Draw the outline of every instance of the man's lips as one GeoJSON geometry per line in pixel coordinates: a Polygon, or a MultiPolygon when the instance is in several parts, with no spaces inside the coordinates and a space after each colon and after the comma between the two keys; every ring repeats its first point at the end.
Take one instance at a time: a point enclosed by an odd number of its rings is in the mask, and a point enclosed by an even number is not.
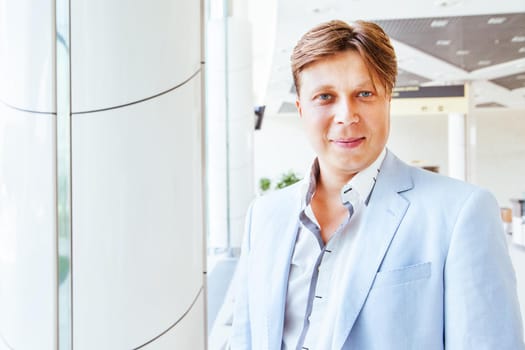
{"type": "Polygon", "coordinates": [[[339,143],[354,143],[359,142],[365,139],[365,137],[352,137],[350,138],[337,138],[331,139],[332,142],[339,143]]]}
{"type": "Polygon", "coordinates": [[[359,146],[365,139],[365,137],[352,137],[350,138],[339,138],[331,139],[331,142],[341,147],[351,148],[359,146]]]}

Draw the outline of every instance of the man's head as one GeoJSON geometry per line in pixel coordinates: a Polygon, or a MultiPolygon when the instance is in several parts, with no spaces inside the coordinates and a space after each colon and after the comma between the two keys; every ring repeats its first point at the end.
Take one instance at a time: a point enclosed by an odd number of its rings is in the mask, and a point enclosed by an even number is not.
{"type": "Polygon", "coordinates": [[[300,76],[302,71],[310,64],[332,55],[349,50],[357,51],[365,63],[375,83],[381,83],[389,95],[395,84],[397,73],[397,63],[395,53],[388,37],[381,27],[371,22],[357,21],[351,25],[339,20],[333,20],[319,25],[306,32],[294,48],[291,58],[292,73],[297,92],[299,96],[301,83],[300,76]]]}
{"type": "Polygon", "coordinates": [[[336,178],[347,181],[357,173],[371,165],[385,147],[389,132],[390,99],[397,72],[395,54],[387,36],[380,27],[372,23],[358,22],[352,27],[341,21],[331,21],[313,28],[302,37],[292,54],[292,68],[298,96],[296,104],[308,137],[318,157],[322,179],[336,178]]]}

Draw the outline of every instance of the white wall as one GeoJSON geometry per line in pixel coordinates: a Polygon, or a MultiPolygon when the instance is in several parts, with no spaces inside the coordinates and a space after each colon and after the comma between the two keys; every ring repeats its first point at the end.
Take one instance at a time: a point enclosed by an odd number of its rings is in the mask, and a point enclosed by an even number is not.
{"type": "Polygon", "coordinates": [[[406,162],[417,166],[426,165],[438,166],[441,174],[448,174],[448,122],[447,115],[426,115],[422,116],[391,116],[391,130],[389,139],[387,146],[400,158],[406,162]]]}
{"type": "Polygon", "coordinates": [[[477,183],[492,190],[502,206],[510,206],[509,198],[525,198],[525,110],[514,110],[492,109],[476,111],[478,133],[477,134],[477,183]]]}
{"type": "Polygon", "coordinates": [[[55,132],[56,128],[55,88],[55,47],[54,18],[55,2],[50,0],[38,1],[25,0],[13,1],[0,0],[0,350],[19,349],[56,350],[57,298],[56,172],[55,132]]]}
{"type": "Polygon", "coordinates": [[[254,171],[255,185],[258,189],[259,179],[262,177],[266,177],[276,181],[282,173],[292,170],[303,176],[308,169],[314,157],[313,151],[304,133],[301,121],[298,115],[294,114],[287,114],[276,116],[269,115],[264,117],[261,130],[255,131],[254,138],[254,171]]]}

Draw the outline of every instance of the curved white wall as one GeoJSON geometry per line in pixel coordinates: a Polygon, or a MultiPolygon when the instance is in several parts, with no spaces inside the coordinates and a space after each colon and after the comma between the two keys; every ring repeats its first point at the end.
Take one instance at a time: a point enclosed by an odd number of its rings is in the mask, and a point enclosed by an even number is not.
{"type": "Polygon", "coordinates": [[[72,116],[73,318],[74,332],[73,345],[75,349],[134,349],[146,344],[145,348],[166,349],[190,339],[198,339],[204,344],[204,319],[202,294],[203,280],[202,134],[201,101],[200,3],[195,1],[170,1],[136,2],[130,7],[126,1],[72,2],[71,26],[72,56],[72,116]],[[192,315],[194,326],[183,332],[178,330],[187,315],[192,315]],[[166,342],[164,346],[156,346],[156,342],[166,342]]]}
{"type": "Polygon", "coordinates": [[[55,122],[54,71],[54,2],[49,0],[43,1],[16,1],[0,0],[0,314],[0,350],[36,349],[49,350],[56,349],[57,298],[56,201],[55,122]]]}
{"type": "MultiPolygon", "coordinates": [[[[132,2],[95,0],[90,2],[71,0],[71,126],[72,270],[66,281],[72,282],[72,340],[74,349],[124,350],[205,349],[203,187],[201,33],[201,1],[165,0],[132,2]]],[[[57,126],[55,89],[57,70],[55,66],[55,1],[0,0],[0,350],[57,350],[59,332],[67,331],[67,326],[57,329],[59,304],[57,266],[57,198],[56,191],[57,126]]]]}
{"type": "Polygon", "coordinates": [[[126,0],[113,0],[73,1],[71,3],[72,93],[72,112],[90,111],[113,107],[141,100],[173,88],[189,79],[200,67],[201,56],[200,49],[201,36],[200,23],[201,10],[200,1],[164,0],[135,1],[131,3],[126,0]]]}
{"type": "Polygon", "coordinates": [[[55,125],[53,116],[18,111],[0,104],[0,311],[0,349],[35,349],[50,350],[56,348],[56,292],[56,221],[54,141],[55,125]]]}
{"type": "MultiPolygon", "coordinates": [[[[138,104],[109,111],[74,116],[72,139],[73,159],[73,289],[75,337],[74,349],[130,349],[148,341],[164,331],[187,310],[202,287],[203,262],[200,144],[200,74],[185,85],[161,97],[138,104]]],[[[193,334],[200,334],[204,329],[196,327],[193,334]]]]}
{"type": "Polygon", "coordinates": [[[56,111],[55,104],[55,13],[55,0],[20,0],[14,1],[0,0],[0,101],[13,107],[33,111],[53,113],[56,111]]]}

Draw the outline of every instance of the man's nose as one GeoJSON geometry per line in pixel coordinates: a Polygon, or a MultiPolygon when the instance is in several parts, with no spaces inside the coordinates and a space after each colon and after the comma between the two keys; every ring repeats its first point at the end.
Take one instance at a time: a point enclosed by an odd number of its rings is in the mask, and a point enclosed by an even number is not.
{"type": "Polygon", "coordinates": [[[349,125],[355,123],[359,121],[359,116],[356,109],[354,104],[350,101],[346,100],[345,101],[341,100],[336,107],[334,114],[334,121],[338,124],[349,125]]]}

